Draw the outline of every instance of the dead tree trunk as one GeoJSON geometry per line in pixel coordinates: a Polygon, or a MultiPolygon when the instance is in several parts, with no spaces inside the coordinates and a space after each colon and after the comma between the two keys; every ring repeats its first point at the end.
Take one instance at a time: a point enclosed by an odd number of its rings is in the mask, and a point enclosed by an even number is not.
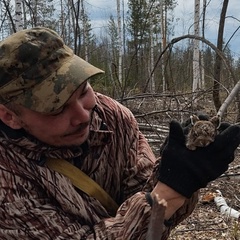
{"type": "MultiPolygon", "coordinates": [[[[220,84],[221,74],[222,60],[219,55],[216,55],[214,70],[214,74],[213,93],[213,99],[216,110],[218,111],[221,106],[220,91],[220,84]]],[[[225,21],[226,13],[228,5],[229,0],[224,0],[221,14],[218,33],[217,48],[220,50],[218,51],[222,51],[223,47],[223,37],[225,21]]]]}
{"type": "MultiPolygon", "coordinates": [[[[192,88],[193,96],[195,95],[194,93],[196,92],[199,87],[200,79],[200,67],[199,60],[200,62],[199,45],[199,41],[198,39],[194,39],[193,42],[194,47],[193,52],[193,81],[192,88]]],[[[194,24],[194,34],[195,36],[199,36],[199,29],[200,11],[200,0],[195,0],[195,5],[194,24]]],[[[194,97],[193,99],[195,99],[194,97]]]]}
{"type": "Polygon", "coordinates": [[[23,15],[22,8],[22,0],[15,0],[15,19],[16,31],[19,31],[23,29],[23,17],[22,13],[23,15]]]}

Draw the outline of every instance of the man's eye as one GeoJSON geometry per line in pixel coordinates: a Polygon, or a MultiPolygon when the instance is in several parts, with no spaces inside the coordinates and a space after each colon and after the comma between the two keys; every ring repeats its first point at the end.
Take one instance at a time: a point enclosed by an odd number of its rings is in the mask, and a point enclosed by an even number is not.
{"type": "Polygon", "coordinates": [[[81,93],[80,96],[81,97],[87,94],[88,90],[88,87],[85,87],[81,93]]]}
{"type": "Polygon", "coordinates": [[[54,112],[49,115],[53,116],[56,116],[62,113],[63,113],[64,109],[64,107],[62,107],[58,109],[54,112]]]}

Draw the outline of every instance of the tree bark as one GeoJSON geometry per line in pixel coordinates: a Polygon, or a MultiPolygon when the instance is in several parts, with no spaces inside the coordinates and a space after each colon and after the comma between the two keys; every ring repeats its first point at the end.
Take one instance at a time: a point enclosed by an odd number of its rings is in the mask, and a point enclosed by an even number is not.
{"type": "MultiPolygon", "coordinates": [[[[193,52],[193,77],[192,92],[194,93],[199,88],[200,78],[200,67],[199,60],[200,62],[199,45],[199,41],[198,39],[194,39],[193,42],[194,47],[193,52]]],[[[199,29],[200,11],[200,0],[195,0],[195,5],[194,24],[194,34],[195,36],[199,36],[199,29]]]]}
{"type": "MultiPolygon", "coordinates": [[[[220,92],[220,88],[221,74],[222,60],[219,55],[216,55],[214,70],[214,74],[213,93],[213,99],[216,110],[218,111],[221,106],[220,92]]],[[[220,50],[218,51],[222,51],[223,47],[223,37],[225,21],[226,13],[228,5],[229,0],[224,0],[221,14],[218,33],[217,48],[220,50]]]]}
{"type": "Polygon", "coordinates": [[[23,29],[23,19],[22,4],[22,0],[15,0],[15,19],[16,31],[19,31],[23,29]]]}

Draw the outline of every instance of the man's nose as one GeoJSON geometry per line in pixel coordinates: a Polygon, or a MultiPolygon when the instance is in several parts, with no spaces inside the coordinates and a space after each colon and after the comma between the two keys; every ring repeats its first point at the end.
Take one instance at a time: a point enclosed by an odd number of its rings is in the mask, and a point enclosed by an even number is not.
{"type": "Polygon", "coordinates": [[[84,106],[81,101],[77,101],[77,102],[72,105],[74,106],[71,106],[71,124],[72,126],[76,126],[82,123],[89,122],[90,120],[90,110],[84,107],[84,106]]]}

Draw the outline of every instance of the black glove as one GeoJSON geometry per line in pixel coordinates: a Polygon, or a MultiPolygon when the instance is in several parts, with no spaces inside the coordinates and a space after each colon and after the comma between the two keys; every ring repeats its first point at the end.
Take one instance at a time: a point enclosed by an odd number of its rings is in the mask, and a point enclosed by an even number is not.
{"type": "Polygon", "coordinates": [[[158,180],[164,183],[187,198],[191,197],[192,194],[199,189],[206,186],[211,181],[218,177],[228,169],[228,165],[234,160],[234,152],[240,143],[240,127],[236,125],[225,126],[225,129],[217,135],[214,142],[207,146],[202,148],[197,148],[196,150],[192,151],[186,148],[185,143],[185,136],[181,124],[173,119],[170,124],[170,130],[167,142],[162,152],[162,158],[159,167],[159,171],[158,180]]]}
{"type": "Polygon", "coordinates": [[[220,132],[220,133],[226,129],[231,126],[231,124],[227,122],[221,122],[220,126],[218,128],[218,132],[220,132]]]}

